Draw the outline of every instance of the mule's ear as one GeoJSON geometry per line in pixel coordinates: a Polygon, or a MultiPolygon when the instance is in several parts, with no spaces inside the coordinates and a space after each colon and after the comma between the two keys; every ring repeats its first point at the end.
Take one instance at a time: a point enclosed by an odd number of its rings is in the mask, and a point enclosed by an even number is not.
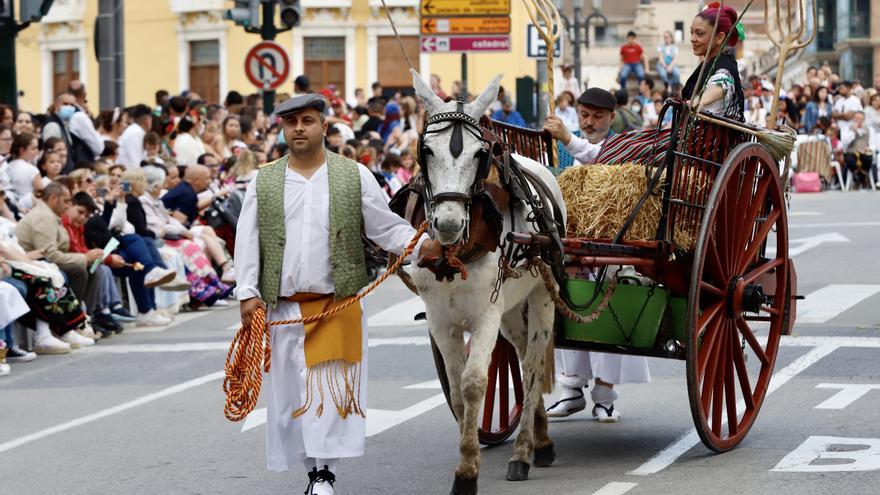
{"type": "Polygon", "coordinates": [[[413,69],[410,69],[413,79],[413,85],[416,95],[420,100],[430,116],[439,112],[444,103],[431,89],[424,81],[418,72],[413,69]]]}
{"type": "Polygon", "coordinates": [[[497,98],[503,74],[500,74],[491,81],[486,89],[474,100],[465,106],[465,113],[475,119],[479,120],[490,106],[497,98]]]}

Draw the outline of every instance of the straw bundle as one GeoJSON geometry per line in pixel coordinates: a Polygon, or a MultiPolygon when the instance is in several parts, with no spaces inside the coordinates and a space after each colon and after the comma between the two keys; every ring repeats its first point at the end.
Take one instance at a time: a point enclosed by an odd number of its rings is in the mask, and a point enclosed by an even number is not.
{"type": "MultiPolygon", "coordinates": [[[[649,179],[644,165],[636,164],[606,165],[605,164],[570,167],[557,177],[567,209],[567,235],[571,237],[609,239],[615,236],[646,190],[649,179]]],[[[660,190],[664,181],[662,177],[653,194],[648,197],[625,236],[624,240],[655,240],[662,211],[662,201],[660,190]]],[[[690,221],[687,229],[675,226],[674,239],[677,247],[686,251],[694,248],[699,226],[690,221]]],[[[653,169],[648,169],[648,175],[653,174],[653,169]]]]}

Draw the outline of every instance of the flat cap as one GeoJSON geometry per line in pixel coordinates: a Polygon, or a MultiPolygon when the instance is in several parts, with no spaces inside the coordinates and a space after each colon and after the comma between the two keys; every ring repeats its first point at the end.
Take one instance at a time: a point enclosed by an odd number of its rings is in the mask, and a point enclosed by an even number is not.
{"type": "Polygon", "coordinates": [[[286,100],[277,107],[274,114],[279,117],[284,117],[308,108],[313,108],[322,113],[325,107],[325,100],[320,94],[305,94],[296,96],[286,100]]]}
{"type": "Polygon", "coordinates": [[[580,104],[587,106],[614,111],[616,107],[616,98],[609,92],[597,87],[586,89],[576,101],[580,104]]]}

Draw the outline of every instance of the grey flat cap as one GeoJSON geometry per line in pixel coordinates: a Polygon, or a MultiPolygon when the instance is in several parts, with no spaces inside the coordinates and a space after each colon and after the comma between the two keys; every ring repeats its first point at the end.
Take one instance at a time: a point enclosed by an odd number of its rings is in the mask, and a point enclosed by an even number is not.
{"type": "Polygon", "coordinates": [[[289,98],[278,106],[275,111],[275,115],[279,117],[284,117],[308,108],[313,108],[322,113],[326,105],[323,97],[317,94],[305,94],[289,98]]]}

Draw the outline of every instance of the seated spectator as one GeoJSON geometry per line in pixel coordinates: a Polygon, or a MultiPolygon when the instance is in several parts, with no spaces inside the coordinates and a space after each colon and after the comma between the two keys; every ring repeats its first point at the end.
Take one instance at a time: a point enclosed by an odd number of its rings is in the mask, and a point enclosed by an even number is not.
{"type": "Polygon", "coordinates": [[[496,111],[492,115],[492,119],[521,127],[526,127],[526,123],[520,113],[514,109],[511,100],[505,96],[501,102],[501,109],[496,111]]]}
{"type": "Polygon", "coordinates": [[[162,143],[161,138],[158,133],[151,131],[144,136],[144,150],[145,154],[144,163],[158,165],[164,165],[165,160],[161,155],[161,147],[162,143]]]}
{"type": "Polygon", "coordinates": [[[621,62],[622,66],[619,75],[620,88],[625,90],[627,80],[630,74],[634,74],[640,83],[645,77],[645,68],[647,65],[647,58],[642,47],[637,41],[637,34],[633,31],[627,32],[627,40],[620,50],[621,62]]]}
{"type": "Polygon", "coordinates": [[[54,181],[59,177],[64,164],[64,161],[59,153],[53,151],[47,150],[41,156],[37,163],[37,167],[41,175],[39,186],[35,190],[42,190],[43,187],[54,181]]]}
{"type": "Polygon", "coordinates": [[[16,238],[14,224],[6,219],[0,219],[0,260],[11,268],[11,278],[26,287],[25,300],[30,309],[30,313],[22,323],[36,330],[34,351],[38,354],[67,354],[72,349],[93,345],[95,341],[85,334],[86,328],[86,315],[82,308],[82,304],[66,282],[61,271],[53,264],[38,260],[44,256],[44,252],[40,250],[25,251],[16,238]]]}
{"type": "Polygon", "coordinates": [[[35,128],[32,116],[29,112],[22,111],[18,113],[13,126],[13,132],[16,134],[28,133],[33,134],[37,134],[35,128]]]}
{"type": "Polygon", "coordinates": [[[31,312],[25,299],[27,292],[27,286],[11,277],[11,268],[4,263],[0,268],[0,277],[4,277],[0,283],[0,376],[8,375],[11,367],[6,363],[27,362],[32,361],[38,356],[34,353],[23,350],[15,343],[13,328],[13,323],[21,317],[31,312]],[[5,351],[5,363],[3,357],[5,351]]]}
{"type": "Polygon", "coordinates": [[[30,209],[33,205],[32,193],[37,186],[41,184],[39,171],[35,165],[39,154],[38,136],[28,133],[23,133],[14,137],[11,152],[12,159],[8,166],[8,173],[14,194],[19,206],[25,209],[30,209]]]}
{"type": "Polygon", "coordinates": [[[183,180],[174,188],[169,191],[161,198],[165,208],[169,211],[170,215],[189,228],[196,239],[204,244],[204,249],[223,270],[222,281],[227,284],[234,283],[234,267],[232,259],[225,253],[216,234],[210,226],[194,226],[193,222],[197,219],[199,211],[209,206],[213,201],[213,195],[202,199],[198,194],[208,190],[211,179],[209,170],[201,165],[193,165],[186,168],[183,180]]]}
{"type": "Polygon", "coordinates": [[[415,160],[409,148],[402,150],[400,155],[401,165],[396,174],[402,185],[408,184],[411,180],[416,168],[415,160]]]}
{"type": "MultiPolygon", "coordinates": [[[[95,274],[96,278],[95,289],[89,293],[87,301],[87,310],[92,317],[91,324],[104,338],[123,332],[123,326],[118,322],[126,322],[135,321],[134,316],[123,307],[120,295],[111,268],[122,268],[126,266],[124,259],[118,254],[110,254],[102,265],[97,266],[95,274]]],[[[88,250],[84,236],[84,227],[86,222],[97,210],[97,206],[91,197],[85,192],[79,192],[73,195],[71,206],[67,210],[62,218],[62,222],[69,235],[71,252],[87,254],[88,250]]]]}
{"type": "Polygon", "coordinates": [[[174,143],[174,152],[175,158],[179,165],[187,166],[197,164],[198,158],[206,153],[205,146],[198,134],[198,119],[190,115],[185,115],[179,122],[177,127],[178,133],[174,143]]]}
{"type": "Polygon", "coordinates": [[[242,189],[246,189],[248,183],[256,176],[259,169],[259,164],[255,154],[248,150],[241,152],[229,172],[228,178],[233,181],[236,187],[242,189]]]}
{"type": "Polygon", "coordinates": [[[844,161],[848,173],[853,174],[853,181],[862,184],[867,180],[877,183],[878,181],[871,144],[875,142],[874,129],[865,125],[865,114],[861,111],[856,111],[849,126],[842,131],[841,141],[844,148],[844,161]]]}
{"type": "Polygon", "coordinates": [[[577,112],[574,107],[574,101],[575,99],[572,93],[566,91],[559,94],[556,98],[555,114],[559,116],[570,132],[576,132],[579,128],[578,117],[577,112]]]}
{"type": "Polygon", "coordinates": [[[400,156],[394,153],[387,153],[384,157],[380,168],[385,184],[385,190],[389,197],[393,197],[400,189],[403,185],[398,178],[397,175],[398,170],[402,167],[402,162],[400,156]]]}
{"type": "Polygon", "coordinates": [[[124,177],[132,183],[132,195],[138,195],[144,214],[145,228],[149,230],[154,237],[164,239],[165,245],[175,249],[182,255],[186,271],[186,277],[191,285],[189,292],[190,298],[200,304],[210,306],[228,297],[232,292],[232,288],[221,281],[204,252],[204,246],[211,244],[214,249],[218,249],[222,252],[222,248],[216,239],[205,236],[201,243],[194,241],[195,236],[178,221],[170,216],[159,198],[165,179],[164,171],[154,166],[141,171],[128,171],[124,177]]]}

